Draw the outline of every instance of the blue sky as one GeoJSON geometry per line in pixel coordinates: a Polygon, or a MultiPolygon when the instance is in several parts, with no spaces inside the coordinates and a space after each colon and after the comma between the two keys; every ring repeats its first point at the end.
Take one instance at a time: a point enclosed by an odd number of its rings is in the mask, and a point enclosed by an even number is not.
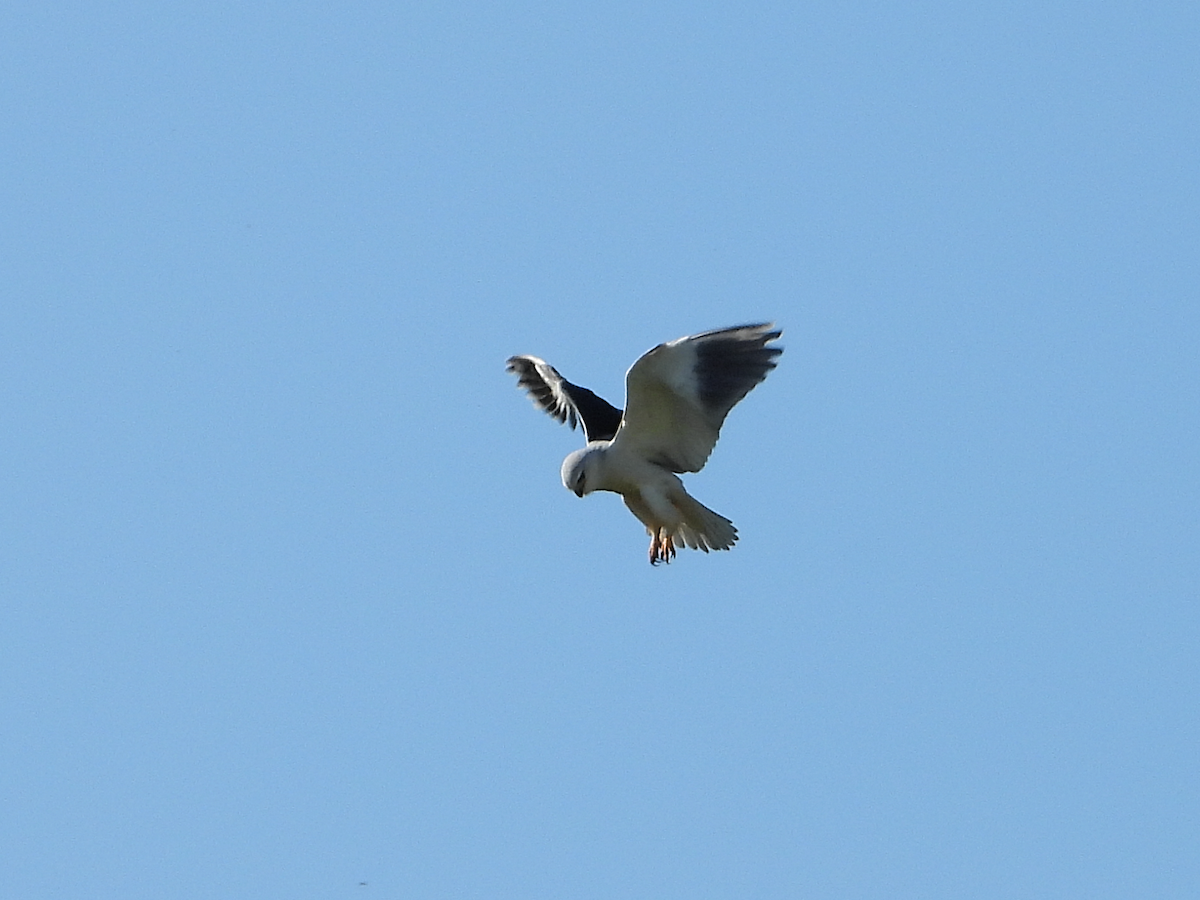
{"type": "Polygon", "coordinates": [[[0,893],[21,898],[951,898],[1193,896],[1200,887],[1197,671],[1200,474],[1200,146],[1197,6],[1183,3],[445,4],[15,4],[0,14],[0,538],[0,893]],[[741,529],[737,548],[650,569],[643,530],[613,495],[576,499],[559,484],[559,462],[581,439],[534,410],[502,369],[508,354],[533,352],[620,405],[625,368],[650,346],[691,332],[768,318],[785,329],[781,366],[732,413],[713,458],[688,488],[741,529]]]}

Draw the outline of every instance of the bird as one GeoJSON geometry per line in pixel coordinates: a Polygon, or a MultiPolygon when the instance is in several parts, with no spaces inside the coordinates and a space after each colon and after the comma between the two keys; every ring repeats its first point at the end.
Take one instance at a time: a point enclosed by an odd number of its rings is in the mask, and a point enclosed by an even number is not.
{"type": "Polygon", "coordinates": [[[530,354],[509,357],[506,366],[537,407],[573,430],[582,424],[586,446],[567,455],[560,472],[564,486],[581,498],[596,491],[615,491],[650,534],[649,559],[652,567],[675,559],[677,545],[704,551],[730,549],[739,537],[732,521],[704,506],[688,494],[678,474],[700,471],[709,458],[729,411],[775,368],[783,348],[768,346],[782,336],[773,323],[756,323],[702,332],[660,344],[642,355],[626,373],[626,406],[620,410],[590,390],[569,382],[548,362],[530,354]]]}

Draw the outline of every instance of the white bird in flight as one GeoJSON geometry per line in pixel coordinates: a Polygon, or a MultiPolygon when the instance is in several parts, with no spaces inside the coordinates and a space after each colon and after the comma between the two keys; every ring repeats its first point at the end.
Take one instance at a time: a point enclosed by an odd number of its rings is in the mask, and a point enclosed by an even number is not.
{"type": "Polygon", "coordinates": [[[728,412],[774,369],[781,348],[766,346],[782,335],[770,322],[709,331],[661,344],[641,356],[626,374],[626,410],[617,409],[591,391],[568,382],[543,359],[525,354],[507,359],[507,370],[518,376],[518,385],[528,392],[535,404],[563,424],[582,424],[588,444],[567,456],[562,467],[563,484],[580,497],[595,491],[616,491],[650,534],[649,558],[652,565],[670,561],[676,554],[676,543],[704,551],[729,549],[738,538],[731,521],[702,505],[687,493],[677,473],[701,471],[711,453],[728,412]]]}

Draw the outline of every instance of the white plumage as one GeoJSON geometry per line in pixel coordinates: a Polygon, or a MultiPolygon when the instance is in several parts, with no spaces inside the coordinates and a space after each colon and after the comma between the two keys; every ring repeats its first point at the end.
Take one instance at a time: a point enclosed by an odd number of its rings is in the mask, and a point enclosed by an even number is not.
{"type": "Polygon", "coordinates": [[[616,491],[651,534],[650,563],[671,560],[677,542],[701,551],[729,549],[738,538],[731,521],[706,508],[687,493],[677,473],[699,471],[707,462],[728,412],[775,367],[781,348],[766,346],[782,335],[770,324],[755,324],[706,332],[658,345],[638,359],[626,374],[626,409],[622,412],[588,390],[568,382],[546,361],[529,355],[510,357],[507,365],[540,408],[574,428],[581,421],[589,444],[567,456],[562,468],[563,485],[581,497],[595,491],[616,491]]]}

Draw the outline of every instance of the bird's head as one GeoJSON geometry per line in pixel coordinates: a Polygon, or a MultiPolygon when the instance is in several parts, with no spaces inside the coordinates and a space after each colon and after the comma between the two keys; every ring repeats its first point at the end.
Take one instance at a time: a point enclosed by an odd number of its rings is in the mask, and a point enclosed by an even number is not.
{"type": "Polygon", "coordinates": [[[599,468],[607,442],[595,442],[568,455],[564,461],[561,472],[563,485],[580,497],[599,489],[599,468]]]}

